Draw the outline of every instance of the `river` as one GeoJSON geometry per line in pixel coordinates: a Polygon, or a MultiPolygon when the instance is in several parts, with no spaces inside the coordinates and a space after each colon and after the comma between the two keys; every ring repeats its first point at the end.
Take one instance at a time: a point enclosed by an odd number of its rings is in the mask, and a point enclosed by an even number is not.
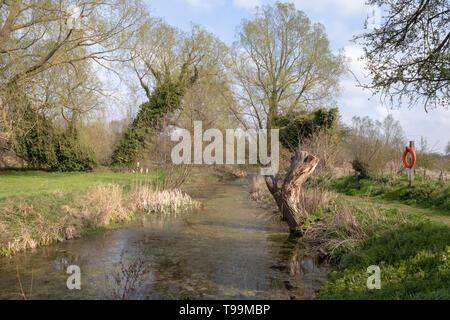
{"type": "Polygon", "coordinates": [[[90,237],[71,241],[18,254],[12,258],[0,258],[0,299],[22,299],[20,283],[29,299],[32,279],[31,299],[254,299],[310,299],[314,297],[314,293],[326,279],[327,269],[317,266],[314,258],[304,257],[298,252],[296,241],[291,241],[286,228],[272,211],[261,208],[250,200],[244,180],[221,182],[203,180],[185,188],[193,198],[202,201],[203,207],[192,212],[176,216],[148,216],[123,229],[99,233],[90,237]],[[66,271],[69,265],[79,266],[81,273],[81,290],[69,290],[66,283],[69,276],[66,271]]]}

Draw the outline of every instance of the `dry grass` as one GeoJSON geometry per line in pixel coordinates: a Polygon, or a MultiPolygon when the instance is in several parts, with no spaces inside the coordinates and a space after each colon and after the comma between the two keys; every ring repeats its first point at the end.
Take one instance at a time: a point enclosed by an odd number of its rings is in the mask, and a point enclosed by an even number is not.
{"type": "Polygon", "coordinates": [[[402,214],[397,215],[395,223],[379,208],[368,205],[358,205],[343,199],[334,200],[332,207],[327,213],[316,220],[310,223],[305,224],[302,229],[303,238],[309,242],[312,246],[312,250],[316,252],[320,252],[330,257],[339,249],[344,248],[351,249],[364,242],[376,229],[383,228],[388,229],[394,225],[401,224],[407,218],[402,214]]]}
{"type": "MultiPolygon", "coordinates": [[[[335,200],[337,197],[336,193],[327,190],[323,188],[315,187],[313,188],[304,188],[301,196],[300,203],[304,211],[308,214],[313,214],[321,210],[327,209],[331,202],[335,200]]],[[[257,176],[252,178],[250,185],[250,196],[252,200],[262,203],[274,202],[274,200],[268,189],[264,179],[262,176],[257,176]]]]}
{"type": "Polygon", "coordinates": [[[147,185],[143,186],[139,186],[132,191],[129,196],[129,202],[131,206],[142,212],[149,213],[180,213],[199,207],[200,203],[194,200],[188,195],[177,189],[171,190],[159,190],[147,185]]]}
{"type": "Polygon", "coordinates": [[[112,184],[107,185],[99,185],[81,197],[82,208],[80,212],[80,215],[83,220],[96,227],[102,227],[108,225],[112,222],[128,222],[131,218],[129,211],[124,204],[123,190],[121,186],[112,184]]]}
{"type": "Polygon", "coordinates": [[[301,196],[300,202],[303,209],[307,214],[313,214],[319,211],[327,209],[329,207],[330,203],[334,201],[337,197],[336,193],[327,190],[322,188],[314,188],[310,189],[303,189],[301,196]]]}
{"type": "Polygon", "coordinates": [[[69,216],[62,216],[53,221],[49,221],[43,218],[40,213],[36,212],[32,206],[21,204],[20,205],[3,208],[1,212],[1,219],[2,231],[0,235],[0,255],[8,256],[27,249],[33,249],[42,245],[49,245],[55,242],[73,238],[77,236],[73,223],[73,219],[69,216]]]}
{"type": "Polygon", "coordinates": [[[274,200],[268,189],[265,181],[263,177],[261,176],[256,176],[251,179],[250,184],[250,198],[254,201],[261,203],[266,204],[273,202],[274,200]]]}
{"type": "MultiPolygon", "coordinates": [[[[81,195],[74,198],[69,205],[61,205],[59,211],[54,204],[49,206],[55,210],[45,215],[37,210],[31,205],[21,203],[17,205],[13,204],[7,205],[0,209],[0,256],[11,256],[17,252],[71,239],[81,236],[88,229],[93,229],[107,226],[113,223],[122,223],[129,222],[133,217],[136,211],[147,213],[180,213],[197,207],[201,204],[179,190],[160,190],[147,184],[136,185],[129,194],[125,195],[122,187],[114,184],[104,185],[100,184],[81,195]]],[[[55,193],[51,197],[56,199],[59,195],[55,193]]]]}

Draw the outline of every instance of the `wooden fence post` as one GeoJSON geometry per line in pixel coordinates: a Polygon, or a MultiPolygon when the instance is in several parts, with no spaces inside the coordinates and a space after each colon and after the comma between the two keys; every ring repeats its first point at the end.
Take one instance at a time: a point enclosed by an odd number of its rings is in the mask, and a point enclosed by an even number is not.
{"type": "MultiPolygon", "coordinates": [[[[411,169],[411,173],[410,184],[409,182],[410,187],[413,187],[414,185],[414,174],[415,172],[414,165],[411,169]]],[[[410,148],[413,150],[415,150],[415,145],[414,141],[410,141],[410,148]]]]}

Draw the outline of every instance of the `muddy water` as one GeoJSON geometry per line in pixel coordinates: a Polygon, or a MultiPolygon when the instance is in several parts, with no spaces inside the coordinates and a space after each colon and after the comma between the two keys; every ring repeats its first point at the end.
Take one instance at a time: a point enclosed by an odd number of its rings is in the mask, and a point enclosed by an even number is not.
{"type": "Polygon", "coordinates": [[[284,225],[275,219],[273,213],[258,207],[248,199],[248,194],[242,181],[228,182],[204,182],[186,187],[190,195],[204,203],[203,208],[188,214],[167,217],[159,216],[148,217],[125,229],[107,232],[85,239],[76,240],[20,254],[10,259],[0,258],[0,299],[22,299],[18,271],[24,293],[29,296],[31,280],[33,285],[31,295],[33,299],[114,299],[118,298],[139,299],[311,299],[320,285],[326,278],[326,270],[317,266],[314,259],[299,255],[294,241],[289,241],[289,236],[284,225]],[[78,265],[81,271],[81,290],[68,290],[66,282],[69,276],[66,272],[69,265],[78,265]]]}

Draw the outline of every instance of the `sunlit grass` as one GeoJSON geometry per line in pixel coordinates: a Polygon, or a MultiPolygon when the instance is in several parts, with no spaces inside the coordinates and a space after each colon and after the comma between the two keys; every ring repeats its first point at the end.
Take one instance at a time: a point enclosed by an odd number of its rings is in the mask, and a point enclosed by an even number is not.
{"type": "MultiPolygon", "coordinates": [[[[100,183],[107,184],[117,184],[125,187],[130,187],[133,182],[136,181],[136,174],[106,172],[84,173],[63,173],[36,171],[13,171],[0,175],[0,202],[7,200],[23,200],[28,199],[37,195],[50,194],[57,192],[77,194],[84,191],[100,183]]],[[[163,174],[162,172],[155,172],[149,171],[150,179],[155,179],[163,174]]]]}

